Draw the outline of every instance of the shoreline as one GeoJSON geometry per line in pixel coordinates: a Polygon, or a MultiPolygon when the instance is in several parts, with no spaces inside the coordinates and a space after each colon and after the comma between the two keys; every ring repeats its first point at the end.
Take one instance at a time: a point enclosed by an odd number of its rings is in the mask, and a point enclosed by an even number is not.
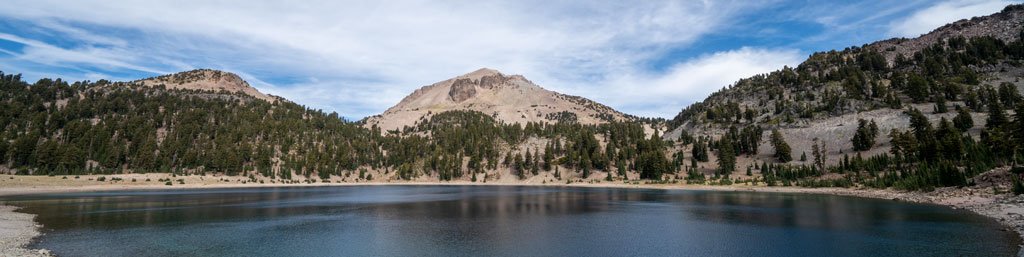
{"type": "MultiPolygon", "coordinates": [[[[1017,256],[1024,256],[1024,195],[994,194],[992,187],[939,188],[931,192],[899,191],[890,189],[774,187],[742,185],[719,186],[674,184],[629,184],[621,182],[581,183],[561,184],[513,183],[491,182],[487,183],[463,181],[443,182],[427,181],[365,182],[280,184],[243,183],[217,179],[215,183],[192,183],[168,185],[149,183],[139,184],[113,183],[115,182],[87,185],[38,185],[8,186],[0,187],[0,197],[20,195],[31,195],[61,193],[142,190],[234,189],[239,188],[297,187],[312,187],[414,185],[433,186],[524,186],[569,187],[644,189],[738,192],[748,192],[820,194],[901,201],[914,203],[935,204],[968,211],[992,219],[1002,224],[1004,228],[1017,234],[1019,241],[1017,256]]],[[[52,256],[46,249],[27,249],[33,240],[42,234],[40,229],[42,226],[34,222],[34,214],[18,212],[18,207],[5,205],[0,201],[0,256],[52,256]]],[[[36,178],[42,176],[10,176],[25,178],[36,178]]],[[[166,174],[146,174],[146,176],[166,176],[166,174]]],[[[180,176],[189,178],[194,181],[198,176],[180,176]]],[[[115,177],[131,177],[125,175],[115,177]]]]}
{"type": "Polygon", "coordinates": [[[0,256],[52,256],[48,250],[42,249],[29,249],[28,247],[36,237],[41,236],[41,226],[34,222],[35,214],[17,212],[18,207],[4,205],[0,205],[0,256]]]}

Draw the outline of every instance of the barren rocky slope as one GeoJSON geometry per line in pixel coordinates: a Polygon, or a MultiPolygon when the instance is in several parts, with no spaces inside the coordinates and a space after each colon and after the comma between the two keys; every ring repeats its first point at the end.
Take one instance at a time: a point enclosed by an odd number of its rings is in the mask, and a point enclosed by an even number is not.
{"type": "Polygon", "coordinates": [[[162,85],[168,89],[173,89],[194,90],[219,92],[224,91],[232,93],[239,93],[247,95],[270,102],[276,101],[277,98],[260,92],[251,86],[245,81],[237,75],[229,72],[207,69],[197,69],[188,71],[148,78],[134,81],[136,83],[145,86],[158,86],[162,85]]]}
{"type": "Polygon", "coordinates": [[[1024,23],[1024,5],[1011,5],[1001,12],[991,15],[962,20],[942,26],[928,33],[912,39],[894,38],[877,42],[864,46],[882,53],[891,64],[898,55],[908,57],[932,45],[958,36],[970,38],[971,37],[990,36],[1008,42],[1017,39],[1024,23]]]}
{"type": "Polygon", "coordinates": [[[469,110],[481,112],[505,123],[517,123],[538,122],[551,123],[561,121],[573,121],[583,124],[600,124],[612,121],[624,121],[630,117],[609,107],[581,97],[562,94],[545,89],[531,82],[521,75],[507,75],[491,69],[484,68],[470,73],[422,87],[406,97],[400,102],[379,115],[369,117],[365,123],[367,127],[377,126],[384,130],[394,130],[413,125],[427,119],[432,115],[450,110],[469,110]]]}

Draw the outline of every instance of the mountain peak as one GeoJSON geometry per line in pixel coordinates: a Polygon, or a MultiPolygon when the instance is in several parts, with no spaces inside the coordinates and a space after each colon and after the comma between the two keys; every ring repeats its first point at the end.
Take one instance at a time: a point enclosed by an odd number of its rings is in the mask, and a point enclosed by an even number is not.
{"type": "Polygon", "coordinates": [[[628,119],[627,116],[611,108],[584,98],[562,94],[545,89],[531,82],[521,75],[506,75],[494,69],[484,68],[420,88],[380,115],[367,119],[367,126],[376,125],[385,130],[400,129],[405,126],[411,126],[420,120],[434,114],[452,110],[468,110],[480,112],[507,123],[521,123],[532,122],[553,123],[567,120],[584,124],[597,124],[628,119]]]}
{"type": "Polygon", "coordinates": [[[487,76],[498,75],[502,75],[502,73],[501,72],[497,70],[484,67],[469,73],[463,75],[458,77],[470,77],[477,78],[487,76]]]}
{"type": "Polygon", "coordinates": [[[242,93],[260,99],[268,101],[276,101],[273,97],[264,94],[252,87],[238,75],[233,73],[219,70],[207,69],[196,69],[193,70],[153,77],[134,81],[136,83],[145,86],[155,86],[162,85],[169,89],[197,90],[218,92],[223,91],[234,93],[242,93]]]}

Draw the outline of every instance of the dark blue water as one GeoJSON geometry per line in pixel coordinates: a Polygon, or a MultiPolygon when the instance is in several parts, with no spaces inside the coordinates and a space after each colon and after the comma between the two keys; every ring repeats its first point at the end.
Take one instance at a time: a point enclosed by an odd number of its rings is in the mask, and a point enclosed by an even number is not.
{"type": "Polygon", "coordinates": [[[61,256],[1013,256],[1019,241],[1014,233],[1003,231],[997,223],[968,212],[939,206],[837,196],[800,194],[623,189],[480,186],[355,186],[351,187],[322,187],[112,192],[39,195],[3,198],[4,203],[25,207],[22,211],[37,214],[46,234],[33,246],[49,249],[61,256]]]}

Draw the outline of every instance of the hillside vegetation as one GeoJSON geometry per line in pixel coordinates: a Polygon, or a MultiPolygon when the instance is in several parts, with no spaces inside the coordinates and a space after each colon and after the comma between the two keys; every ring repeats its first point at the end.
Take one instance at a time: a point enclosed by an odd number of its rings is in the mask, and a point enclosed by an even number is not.
{"type": "MultiPolygon", "coordinates": [[[[234,74],[210,70],[199,70],[131,82],[87,81],[70,83],[59,79],[42,79],[34,83],[24,82],[19,75],[0,74],[0,172],[35,175],[144,173],[247,175],[253,181],[380,181],[384,180],[558,183],[613,181],[662,183],[779,185],[895,188],[913,190],[970,185],[978,174],[1024,162],[1024,100],[1021,96],[1024,59],[1024,7],[1015,4],[994,15],[957,22],[915,39],[894,39],[846,49],[813,54],[801,65],[741,80],[682,111],[670,121],[632,117],[590,100],[545,90],[519,75],[507,76],[487,68],[421,88],[384,114],[354,122],[256,91],[234,74]],[[667,125],[672,129],[663,136],[656,129],[667,125]]],[[[1016,173],[1010,176],[1024,194],[1019,168],[1005,169],[1016,173]]]]}
{"type": "MultiPolygon", "coordinates": [[[[727,177],[738,169],[747,169],[745,178],[770,183],[835,186],[863,185],[909,189],[925,189],[938,186],[960,186],[970,183],[969,178],[998,166],[1021,162],[1024,143],[1024,129],[1021,124],[1021,77],[1024,73],[1024,46],[1020,19],[1024,10],[1021,6],[1009,6],[1000,14],[958,22],[953,26],[946,26],[917,39],[898,39],[836,51],[817,53],[798,66],[744,79],[681,111],[669,124],[677,129],[669,135],[711,146],[718,158],[718,162],[700,166],[696,162],[689,169],[712,168],[717,175],[727,177]],[[771,141],[766,147],[757,148],[760,141],[771,141]],[[744,165],[736,166],[736,156],[741,156],[744,165]],[[772,131],[770,140],[761,131],[772,131]]],[[[682,145],[682,149],[703,151],[703,145],[682,145]]]]}
{"type": "Polygon", "coordinates": [[[19,75],[2,75],[0,88],[0,168],[19,174],[57,174],[170,172],[178,174],[219,173],[291,180],[296,175],[308,178],[361,180],[378,179],[414,179],[419,177],[472,180],[503,174],[524,178],[544,172],[559,179],[591,176],[593,171],[617,169],[622,174],[639,171],[641,176],[655,178],[670,170],[663,154],[665,145],[658,136],[646,138],[639,123],[610,123],[602,125],[584,125],[573,122],[504,124],[482,113],[471,111],[451,111],[438,114],[403,133],[387,135],[341,118],[335,113],[328,114],[286,101],[266,102],[247,94],[177,89],[102,81],[69,83],[61,80],[44,79],[32,84],[22,81],[19,75]],[[546,143],[528,147],[526,141],[546,143]]]}

